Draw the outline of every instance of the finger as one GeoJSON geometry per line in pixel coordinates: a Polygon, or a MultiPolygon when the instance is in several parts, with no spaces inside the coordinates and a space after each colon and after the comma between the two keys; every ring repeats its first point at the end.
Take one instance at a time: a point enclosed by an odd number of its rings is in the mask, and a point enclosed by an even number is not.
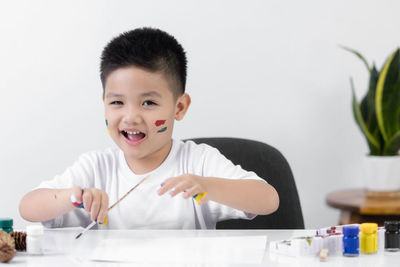
{"type": "Polygon", "coordinates": [[[205,194],[200,200],[198,204],[201,205],[202,205],[208,201],[209,199],[208,194],[205,194]]]}
{"type": "Polygon", "coordinates": [[[161,195],[162,195],[167,192],[171,190],[176,184],[178,182],[176,178],[168,178],[161,184],[161,188],[158,190],[158,194],[161,195]]]}
{"type": "Polygon", "coordinates": [[[93,197],[93,199],[90,211],[92,221],[97,220],[98,215],[100,210],[101,204],[101,193],[97,191],[98,192],[94,192],[93,197]]]}
{"type": "Polygon", "coordinates": [[[177,185],[173,188],[175,189],[168,194],[172,195],[170,196],[173,197],[178,194],[182,192],[188,188],[190,186],[188,182],[187,181],[183,181],[176,184],[177,185]]]}
{"type": "Polygon", "coordinates": [[[185,199],[191,197],[192,197],[197,194],[200,193],[201,193],[200,187],[197,185],[196,185],[192,187],[186,190],[186,191],[183,195],[183,196],[185,199]]]}
{"type": "Polygon", "coordinates": [[[101,223],[103,223],[108,212],[108,197],[107,193],[103,192],[102,193],[101,202],[101,206],[99,214],[97,218],[97,221],[101,223]]]}
{"type": "Polygon", "coordinates": [[[92,190],[88,189],[85,189],[83,195],[83,199],[84,207],[87,212],[90,212],[92,203],[93,196],[92,195],[92,190]]]}
{"type": "Polygon", "coordinates": [[[174,187],[176,183],[176,179],[170,178],[166,179],[161,185],[161,187],[158,191],[158,194],[161,195],[169,191],[174,187]]]}

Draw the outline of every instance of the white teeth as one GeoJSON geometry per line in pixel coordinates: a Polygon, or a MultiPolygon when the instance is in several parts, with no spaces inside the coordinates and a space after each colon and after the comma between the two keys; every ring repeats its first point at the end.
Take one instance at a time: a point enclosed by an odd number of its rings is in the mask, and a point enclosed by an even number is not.
{"type": "Polygon", "coordinates": [[[140,134],[140,131],[132,131],[132,132],[124,130],[126,133],[131,134],[140,134]]]}

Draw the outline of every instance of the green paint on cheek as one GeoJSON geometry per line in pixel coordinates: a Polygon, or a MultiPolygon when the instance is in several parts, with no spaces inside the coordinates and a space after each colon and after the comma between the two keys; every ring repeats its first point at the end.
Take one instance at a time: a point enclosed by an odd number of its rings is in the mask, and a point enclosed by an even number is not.
{"type": "Polygon", "coordinates": [[[108,120],[105,120],[106,126],[108,126],[108,120]]]}
{"type": "Polygon", "coordinates": [[[161,133],[165,131],[166,131],[167,127],[165,127],[161,129],[156,132],[161,133]]]}

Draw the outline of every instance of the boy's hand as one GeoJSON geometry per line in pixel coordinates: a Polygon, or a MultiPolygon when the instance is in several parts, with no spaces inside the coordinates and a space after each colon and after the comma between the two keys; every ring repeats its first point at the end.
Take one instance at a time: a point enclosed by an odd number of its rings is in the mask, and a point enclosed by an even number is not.
{"type": "MultiPolygon", "coordinates": [[[[175,177],[166,179],[162,184],[160,189],[158,191],[159,196],[169,191],[169,193],[172,197],[184,191],[183,196],[186,199],[200,193],[207,192],[206,184],[205,182],[205,178],[200,176],[189,174],[186,174],[175,177]]],[[[204,203],[208,200],[208,194],[201,199],[199,203],[200,205],[204,203]]]]}
{"type": "Polygon", "coordinates": [[[73,187],[73,193],[78,202],[83,203],[85,209],[91,216],[91,221],[103,222],[107,214],[108,206],[108,197],[107,193],[101,190],[94,188],[87,188],[83,189],[80,187],[73,187]]]}

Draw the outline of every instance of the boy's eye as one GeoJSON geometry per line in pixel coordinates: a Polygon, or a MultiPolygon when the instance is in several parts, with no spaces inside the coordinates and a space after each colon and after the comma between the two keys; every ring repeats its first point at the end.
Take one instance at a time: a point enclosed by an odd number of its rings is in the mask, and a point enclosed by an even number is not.
{"type": "Polygon", "coordinates": [[[156,103],[150,100],[146,100],[148,101],[144,101],[142,105],[145,106],[149,106],[156,105],[156,103]]]}
{"type": "Polygon", "coordinates": [[[109,104],[114,105],[121,105],[124,103],[121,101],[113,101],[109,104]]]}

